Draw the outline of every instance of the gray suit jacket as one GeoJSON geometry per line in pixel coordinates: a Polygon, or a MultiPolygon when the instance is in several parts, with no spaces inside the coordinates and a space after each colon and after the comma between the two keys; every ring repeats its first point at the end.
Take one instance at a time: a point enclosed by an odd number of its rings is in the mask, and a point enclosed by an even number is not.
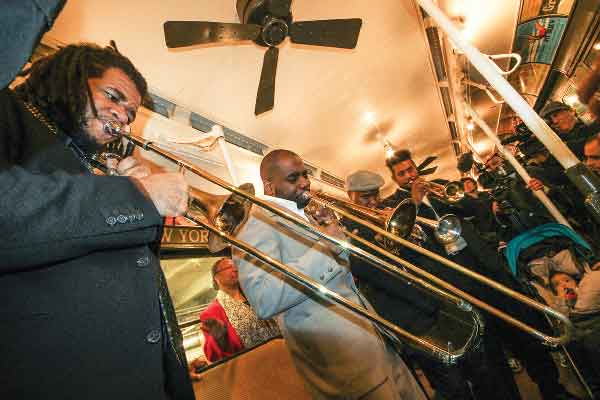
{"type": "MultiPolygon", "coordinates": [[[[239,280],[246,296],[260,318],[276,318],[291,353],[297,369],[304,378],[314,398],[334,398],[353,399],[358,398],[384,382],[387,386],[393,380],[390,356],[380,335],[369,322],[342,307],[323,299],[272,268],[240,250],[234,250],[234,260],[239,270],[239,280]]],[[[316,280],[351,301],[368,306],[367,302],[360,296],[350,273],[347,255],[336,256],[314,236],[268,211],[254,206],[247,221],[236,237],[316,280]]]]}

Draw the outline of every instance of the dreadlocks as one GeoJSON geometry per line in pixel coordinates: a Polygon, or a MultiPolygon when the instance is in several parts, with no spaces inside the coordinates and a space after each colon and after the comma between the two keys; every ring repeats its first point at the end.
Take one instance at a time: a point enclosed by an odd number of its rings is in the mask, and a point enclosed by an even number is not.
{"type": "MultiPolygon", "coordinates": [[[[114,46],[103,48],[93,44],[82,43],[70,45],[62,48],[52,55],[38,60],[30,67],[28,79],[23,83],[15,88],[15,92],[23,100],[31,103],[40,109],[55,123],[64,131],[69,134],[79,130],[83,120],[86,106],[91,98],[91,93],[88,83],[88,79],[101,77],[108,68],[120,68],[133,82],[143,99],[147,93],[147,84],[144,78],[133,65],[130,60],[118,52],[114,46]]],[[[96,109],[91,101],[92,112],[96,117],[96,109]]]]}

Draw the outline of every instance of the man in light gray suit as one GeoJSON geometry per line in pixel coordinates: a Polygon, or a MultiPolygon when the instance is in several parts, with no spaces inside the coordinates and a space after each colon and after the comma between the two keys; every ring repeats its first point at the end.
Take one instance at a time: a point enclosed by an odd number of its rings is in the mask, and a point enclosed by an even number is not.
{"type": "MultiPolygon", "coordinates": [[[[261,319],[275,317],[288,346],[299,374],[304,378],[307,388],[315,399],[425,399],[421,389],[408,369],[396,353],[387,346],[380,333],[370,322],[306,289],[250,255],[239,250],[234,250],[234,259],[239,271],[239,280],[248,300],[261,319]]],[[[348,255],[344,250],[309,233],[270,212],[254,206],[248,219],[236,237],[316,280],[349,300],[372,309],[368,303],[358,292],[349,269],[348,255]]],[[[266,200],[285,210],[307,219],[303,209],[308,204],[310,184],[307,171],[300,157],[288,150],[274,150],[263,159],[260,170],[266,200]]],[[[338,223],[331,223],[329,216],[323,215],[316,223],[328,234],[339,237],[344,235],[338,223]]]]}

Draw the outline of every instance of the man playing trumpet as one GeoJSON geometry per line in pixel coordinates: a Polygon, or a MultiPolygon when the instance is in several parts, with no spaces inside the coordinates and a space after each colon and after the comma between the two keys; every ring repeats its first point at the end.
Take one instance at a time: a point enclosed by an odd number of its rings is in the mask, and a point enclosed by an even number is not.
{"type": "MultiPolygon", "coordinates": [[[[239,270],[239,280],[248,300],[261,319],[275,318],[290,350],[296,368],[305,381],[308,390],[315,399],[423,399],[424,395],[413,377],[398,355],[389,348],[379,332],[371,323],[346,309],[322,299],[319,295],[301,286],[250,255],[235,249],[232,256],[239,270]]],[[[253,207],[249,218],[238,234],[238,238],[303,273],[356,304],[369,308],[369,303],[358,292],[349,269],[348,255],[342,248],[322,240],[264,209],[253,207]]],[[[263,159],[260,170],[266,200],[283,209],[308,220],[304,210],[309,201],[310,182],[307,169],[299,156],[287,150],[274,150],[263,159]]],[[[341,238],[345,236],[338,223],[326,212],[315,216],[315,222],[327,234],[341,238]]]]}

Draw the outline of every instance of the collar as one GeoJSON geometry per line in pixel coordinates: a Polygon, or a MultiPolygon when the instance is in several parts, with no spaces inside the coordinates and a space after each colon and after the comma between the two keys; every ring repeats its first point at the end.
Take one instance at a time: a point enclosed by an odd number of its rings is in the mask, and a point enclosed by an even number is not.
{"type": "Polygon", "coordinates": [[[275,204],[278,206],[295,214],[308,221],[308,219],[303,209],[298,208],[296,202],[285,199],[270,196],[266,195],[261,195],[260,197],[265,200],[275,204]]]}

